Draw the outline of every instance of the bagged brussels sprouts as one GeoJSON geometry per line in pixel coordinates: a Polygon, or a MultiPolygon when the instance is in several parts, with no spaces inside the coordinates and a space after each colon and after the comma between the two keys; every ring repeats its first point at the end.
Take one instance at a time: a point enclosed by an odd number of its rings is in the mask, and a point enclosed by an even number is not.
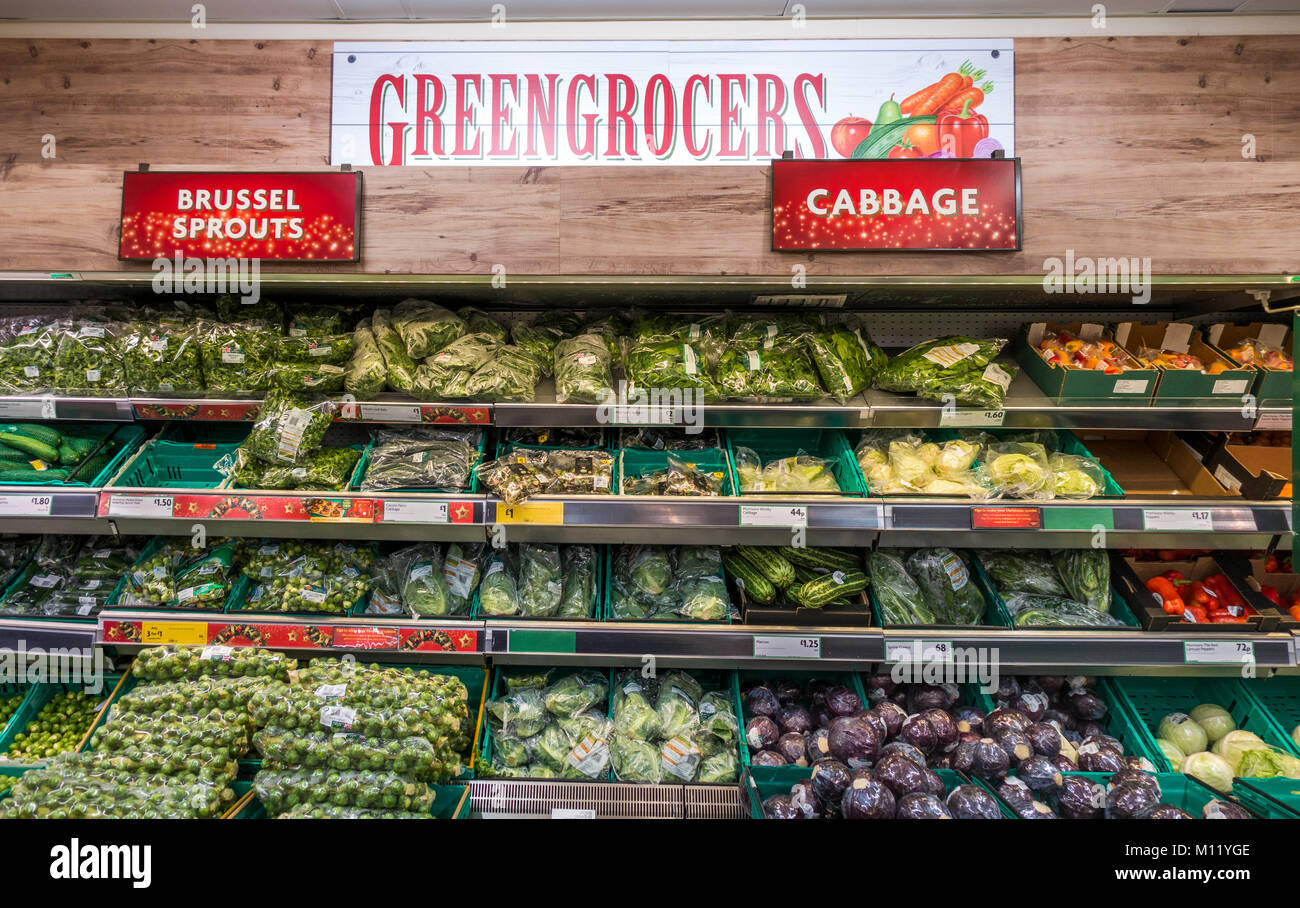
{"type": "Polygon", "coordinates": [[[74,322],[61,330],[55,356],[54,385],[60,389],[101,392],[126,392],[128,388],[122,352],[122,344],[129,327],[126,323],[104,321],[100,322],[74,322]]]}
{"type": "Polygon", "coordinates": [[[493,357],[472,374],[464,385],[464,397],[481,400],[502,401],[533,401],[536,386],[543,374],[543,363],[550,361],[538,359],[536,355],[523,347],[509,345],[496,348],[493,357]]]}
{"type": "Polygon", "coordinates": [[[887,356],[872,340],[864,328],[843,325],[809,333],[807,337],[807,346],[825,387],[832,397],[842,404],[867,388],[875,376],[887,363],[887,356]]]}
{"type": "Polygon", "coordinates": [[[467,332],[467,326],[461,318],[449,310],[431,301],[416,299],[405,299],[392,309],[392,326],[404,343],[407,354],[411,360],[418,361],[436,353],[467,332]]]}
{"type": "Polygon", "coordinates": [[[244,447],[256,458],[270,464],[299,464],[319,447],[324,436],[332,424],[337,405],[329,401],[313,404],[279,391],[268,393],[262,405],[258,419],[244,442],[244,447]]]}
{"type": "Polygon", "coordinates": [[[433,805],[434,791],[426,784],[401,774],[384,770],[356,770],[306,769],[268,761],[254,778],[253,786],[258,798],[269,814],[273,816],[305,804],[327,804],[336,807],[378,808],[426,812],[433,805]]]}
{"type": "Polygon", "coordinates": [[[413,386],[417,363],[408,354],[404,341],[394,329],[392,322],[392,311],[387,309],[375,309],[371,317],[371,329],[385,362],[388,386],[397,391],[410,391],[413,386]]]}
{"type": "Polygon", "coordinates": [[[194,326],[164,322],[155,324],[139,323],[131,324],[122,337],[121,344],[124,367],[130,388],[133,393],[165,392],[170,393],[198,392],[204,389],[199,348],[194,326]]]}
{"type": "Polygon", "coordinates": [[[994,359],[1007,343],[1006,338],[974,339],[957,335],[924,342],[892,358],[876,377],[876,386],[889,391],[912,392],[922,397],[939,400],[950,397],[962,404],[979,407],[998,408],[1003,407],[1006,391],[1019,368],[1008,363],[995,363],[994,359]]]}
{"type": "Polygon", "coordinates": [[[971,577],[969,569],[962,557],[948,548],[917,549],[906,558],[905,565],[907,572],[915,580],[938,624],[973,626],[982,623],[986,608],[984,597],[971,577]]]}
{"type": "Polygon", "coordinates": [[[196,679],[203,677],[222,677],[260,676],[287,681],[289,671],[297,667],[297,661],[277,651],[253,648],[197,647],[171,644],[143,648],[136,656],[131,665],[131,673],[140,680],[149,681],[196,679]]]}
{"type": "Polygon", "coordinates": [[[241,394],[256,393],[264,390],[269,377],[276,336],[272,327],[268,323],[248,322],[222,323],[200,319],[195,328],[195,336],[199,351],[205,387],[209,393],[241,394]]]}
{"type": "Polygon", "coordinates": [[[554,349],[553,358],[557,402],[573,401],[595,403],[613,394],[613,379],[610,354],[604,339],[592,334],[583,334],[558,342],[554,349]]]}
{"type": "Polygon", "coordinates": [[[387,381],[387,369],[384,358],[371,327],[370,318],[361,321],[354,330],[353,339],[354,351],[344,376],[344,390],[359,400],[371,400],[384,388],[387,381]]]}
{"type": "Polygon", "coordinates": [[[55,387],[55,356],[61,331],[57,321],[45,316],[29,315],[0,319],[0,392],[12,395],[55,387]]]}

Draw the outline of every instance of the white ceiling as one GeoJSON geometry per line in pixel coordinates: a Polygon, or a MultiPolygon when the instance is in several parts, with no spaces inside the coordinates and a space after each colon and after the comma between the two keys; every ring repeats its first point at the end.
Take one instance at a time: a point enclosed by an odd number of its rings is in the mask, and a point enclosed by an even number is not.
{"type": "MultiPolygon", "coordinates": [[[[510,20],[584,19],[752,18],[791,15],[798,0],[204,0],[208,22],[318,22],[323,21],[482,20],[488,18],[495,3],[502,3],[510,20]]],[[[878,17],[1091,16],[1092,0],[911,0],[802,0],[808,18],[837,17],[872,18],[878,17]]],[[[51,21],[188,21],[191,17],[191,0],[0,0],[0,19],[51,21]]],[[[1192,13],[1300,13],[1300,0],[1105,0],[1106,13],[1111,16],[1192,13]]]]}

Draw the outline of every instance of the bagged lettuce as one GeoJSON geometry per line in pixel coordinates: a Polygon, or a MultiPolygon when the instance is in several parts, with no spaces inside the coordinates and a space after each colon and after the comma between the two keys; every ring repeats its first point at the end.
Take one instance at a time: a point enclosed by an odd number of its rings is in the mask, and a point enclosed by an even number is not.
{"type": "Polygon", "coordinates": [[[1048,457],[1048,468],[1051,473],[1051,490],[1054,498],[1082,500],[1101,494],[1104,490],[1104,473],[1097,459],[1082,456],[1053,453],[1048,457]]]}
{"type": "Polygon", "coordinates": [[[1014,442],[996,442],[987,447],[980,468],[981,479],[1000,493],[1014,498],[1047,500],[1053,497],[1052,477],[1045,448],[1041,444],[1014,442]]]}
{"type": "Polygon", "coordinates": [[[495,401],[530,401],[534,399],[536,386],[543,373],[541,362],[532,354],[521,347],[508,345],[496,348],[491,358],[470,377],[464,387],[465,396],[473,399],[495,401]]]}
{"type": "Polygon", "coordinates": [[[1008,341],[1001,338],[979,339],[957,336],[949,336],[925,342],[891,358],[875,379],[877,386],[884,390],[915,393],[919,396],[939,400],[952,396],[960,404],[980,407],[1001,408],[1007,390],[1018,369],[1015,365],[993,362],[1008,341]]]}
{"type": "Polygon", "coordinates": [[[1005,595],[1018,592],[1039,594],[1063,598],[1071,596],[1063,583],[1053,560],[1045,553],[1033,550],[985,550],[978,553],[979,559],[999,593],[1005,595]]]}
{"type": "Polygon", "coordinates": [[[887,356],[871,339],[865,328],[843,325],[809,333],[807,339],[807,347],[820,375],[823,385],[833,398],[842,403],[862,392],[887,363],[887,356]]]}
{"type": "Polygon", "coordinates": [[[289,337],[321,337],[345,333],[344,311],[336,307],[314,303],[308,304],[292,304],[289,308],[286,333],[289,337]]]}
{"type": "Polygon", "coordinates": [[[467,332],[467,326],[461,318],[449,310],[431,301],[416,299],[406,299],[397,304],[392,311],[392,326],[404,343],[407,354],[411,360],[417,361],[434,354],[467,332]]]}
{"type": "Polygon", "coordinates": [[[595,334],[582,334],[558,342],[553,351],[553,362],[557,402],[573,401],[595,403],[613,393],[613,378],[610,353],[604,340],[595,334]]]}
{"type": "Polygon", "coordinates": [[[291,393],[331,393],[344,390],[347,370],[344,366],[324,363],[317,365],[292,363],[278,364],[271,372],[269,386],[291,393]]]}
{"type": "Polygon", "coordinates": [[[468,334],[488,334],[499,344],[504,344],[508,342],[508,332],[502,324],[486,312],[474,307],[467,306],[457,310],[456,314],[466,323],[468,334]]]}
{"type": "Polygon", "coordinates": [[[1071,598],[1084,603],[1103,613],[1109,612],[1111,602],[1110,589],[1110,564],[1108,551],[1101,549],[1067,549],[1053,553],[1052,562],[1071,598]]]}
{"type": "Polygon", "coordinates": [[[561,328],[544,324],[539,318],[537,323],[530,325],[521,323],[514,326],[511,333],[512,344],[530,354],[537,362],[545,375],[549,375],[552,364],[555,347],[563,337],[565,332],[561,328]]]}
{"type": "Polygon", "coordinates": [[[429,400],[455,396],[455,392],[448,394],[456,385],[463,382],[494,356],[500,345],[490,334],[465,334],[420,363],[415,374],[411,392],[417,398],[429,400]]]}
{"type": "Polygon", "coordinates": [[[673,339],[651,338],[635,342],[629,348],[625,362],[626,377],[634,389],[698,389],[707,398],[717,398],[717,387],[708,374],[707,366],[700,351],[694,344],[673,339]]]}
{"type": "Polygon", "coordinates": [[[371,322],[368,317],[359,323],[353,332],[354,351],[344,378],[344,390],[358,400],[371,400],[384,388],[387,381],[387,370],[383,354],[380,350],[371,327],[371,322]]]}
{"type": "Polygon", "coordinates": [[[836,458],[820,458],[800,452],[793,456],[775,459],[763,464],[758,454],[750,448],[738,447],[735,451],[735,462],[738,479],[742,493],[761,492],[806,492],[837,493],[841,491],[833,471],[837,462],[836,458]]]}
{"type": "Polygon", "coordinates": [[[376,309],[371,316],[371,328],[378,347],[383,356],[387,373],[387,384],[395,391],[409,391],[413,387],[416,365],[412,358],[408,355],[404,341],[393,328],[390,309],[376,309]]]}

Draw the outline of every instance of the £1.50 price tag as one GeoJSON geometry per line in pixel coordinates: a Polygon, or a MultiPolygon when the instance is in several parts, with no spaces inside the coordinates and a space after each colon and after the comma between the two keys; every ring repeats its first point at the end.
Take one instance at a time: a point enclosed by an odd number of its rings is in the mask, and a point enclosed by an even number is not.
{"type": "Polygon", "coordinates": [[[115,494],[109,499],[108,510],[108,517],[169,517],[173,516],[174,498],[170,496],[126,495],[115,494]]]}

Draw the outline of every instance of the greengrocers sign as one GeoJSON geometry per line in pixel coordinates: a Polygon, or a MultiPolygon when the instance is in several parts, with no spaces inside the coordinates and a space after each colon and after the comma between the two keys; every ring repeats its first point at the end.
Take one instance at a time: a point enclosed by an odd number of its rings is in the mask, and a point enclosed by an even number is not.
{"type": "Polygon", "coordinates": [[[1013,57],[1011,40],[843,40],[757,41],[635,41],[338,43],[334,44],[331,164],[395,165],[763,164],[787,151],[797,158],[984,156],[997,147],[1013,156],[1013,57]],[[942,138],[938,120],[963,121],[950,130],[962,147],[942,138]],[[974,144],[984,136],[989,140],[973,155],[974,144]]]}

